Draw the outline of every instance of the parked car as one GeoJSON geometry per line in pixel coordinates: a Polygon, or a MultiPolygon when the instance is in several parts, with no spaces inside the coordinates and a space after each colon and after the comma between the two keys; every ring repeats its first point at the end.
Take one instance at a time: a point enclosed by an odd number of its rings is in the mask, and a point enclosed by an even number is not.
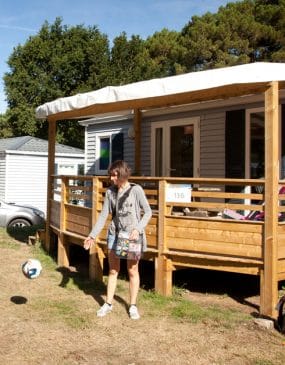
{"type": "Polygon", "coordinates": [[[0,227],[26,227],[34,225],[40,225],[44,224],[45,220],[45,213],[38,209],[34,207],[26,205],[19,205],[12,203],[7,203],[1,200],[0,201],[0,227]]]}

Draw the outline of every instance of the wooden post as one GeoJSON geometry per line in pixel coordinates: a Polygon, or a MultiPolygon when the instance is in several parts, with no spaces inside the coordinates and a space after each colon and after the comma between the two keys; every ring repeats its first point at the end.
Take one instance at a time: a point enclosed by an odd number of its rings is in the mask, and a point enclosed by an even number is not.
{"type": "Polygon", "coordinates": [[[51,202],[53,191],[53,179],[52,175],[54,175],[55,165],[55,152],[56,130],[56,120],[49,120],[48,137],[48,163],[47,180],[48,184],[47,189],[47,201],[46,224],[46,231],[45,244],[45,248],[49,253],[51,249],[50,224],[51,206],[51,202]]]}
{"type": "Polygon", "coordinates": [[[135,109],[134,112],[134,121],[135,147],[135,173],[138,175],[142,174],[141,173],[141,112],[139,109],[135,109]]]}
{"type": "MultiPolygon", "coordinates": [[[[89,264],[89,276],[91,280],[103,281],[103,261],[105,256],[101,248],[97,244],[97,240],[96,238],[95,243],[90,249],[89,264]]],[[[96,223],[98,216],[99,193],[99,189],[102,188],[102,183],[98,177],[94,177],[93,180],[92,204],[92,227],[96,223]]]]}
{"type": "Polygon", "coordinates": [[[155,260],[155,290],[160,294],[168,296],[172,295],[172,263],[170,259],[165,255],[166,247],[165,221],[166,207],[165,198],[166,182],[167,181],[163,180],[159,182],[159,205],[158,228],[158,256],[155,260]]]}
{"type": "Polygon", "coordinates": [[[261,271],[261,276],[260,281],[261,285],[260,292],[260,313],[267,316],[276,317],[277,313],[275,309],[278,298],[278,277],[277,268],[278,260],[277,251],[278,203],[279,162],[279,113],[278,109],[279,103],[279,94],[278,81],[273,81],[265,93],[265,210],[264,233],[264,270],[261,271]]]}
{"type": "Polygon", "coordinates": [[[66,228],[66,214],[67,192],[67,186],[68,178],[66,177],[62,177],[61,181],[61,189],[60,222],[60,231],[58,239],[58,257],[57,261],[59,266],[64,267],[69,267],[69,247],[64,233],[66,228]]]}

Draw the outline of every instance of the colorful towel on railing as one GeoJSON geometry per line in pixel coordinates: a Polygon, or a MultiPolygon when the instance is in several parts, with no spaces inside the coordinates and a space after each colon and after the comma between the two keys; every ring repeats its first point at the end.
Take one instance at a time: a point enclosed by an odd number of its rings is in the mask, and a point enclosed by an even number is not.
{"type": "MultiPolygon", "coordinates": [[[[264,211],[260,211],[256,210],[257,211],[251,211],[248,215],[244,215],[234,210],[230,209],[224,209],[223,214],[224,217],[227,218],[239,220],[247,220],[260,221],[264,221],[264,211]]],[[[285,214],[283,213],[278,213],[278,220],[280,221],[284,221],[285,219],[285,214]]],[[[279,194],[285,194],[285,186],[281,186],[279,190],[279,194]]],[[[282,201],[280,205],[285,205],[282,201]]],[[[265,205],[263,201],[261,205],[265,205]]]]}

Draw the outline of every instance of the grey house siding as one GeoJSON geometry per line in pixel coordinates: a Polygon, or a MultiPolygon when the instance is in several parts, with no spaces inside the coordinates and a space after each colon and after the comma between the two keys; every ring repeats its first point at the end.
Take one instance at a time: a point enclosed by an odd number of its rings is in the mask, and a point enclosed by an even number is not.
{"type": "Polygon", "coordinates": [[[151,122],[177,120],[198,117],[200,118],[200,176],[207,177],[224,177],[225,171],[225,163],[224,159],[225,147],[224,129],[225,125],[225,110],[215,110],[213,111],[203,111],[183,112],[172,114],[168,114],[152,117],[148,117],[142,124],[142,174],[147,175],[151,175],[151,148],[150,144],[151,138],[151,122]]]}
{"type": "Polygon", "coordinates": [[[200,123],[200,177],[224,177],[225,173],[225,140],[224,136],[225,122],[225,111],[210,113],[206,113],[201,116],[200,123]]]}
{"type": "MultiPolygon", "coordinates": [[[[165,110],[156,115],[151,115],[150,112],[143,115],[141,126],[141,175],[151,176],[151,125],[155,122],[159,122],[189,118],[200,117],[200,177],[210,177],[225,178],[226,161],[225,150],[226,140],[225,136],[226,116],[226,112],[241,109],[251,109],[263,107],[262,102],[256,101],[250,101],[250,99],[244,98],[244,103],[235,103],[227,105],[219,105],[212,102],[210,107],[205,105],[203,110],[202,105],[196,110],[187,110],[184,106],[184,110],[177,108],[175,113],[173,109],[168,112],[165,110]]],[[[118,122],[111,122],[103,124],[89,125],[87,131],[87,173],[94,174],[95,144],[95,134],[104,131],[119,130],[124,133],[124,159],[130,163],[131,167],[134,167],[134,141],[128,137],[128,129],[133,124],[132,120],[125,120],[118,122]]]]}
{"type": "MultiPolygon", "coordinates": [[[[151,176],[151,126],[152,122],[168,120],[176,120],[200,116],[200,176],[209,177],[215,176],[218,177],[224,177],[225,171],[225,163],[224,159],[225,147],[224,129],[225,125],[225,110],[220,111],[208,112],[201,114],[201,111],[177,113],[175,114],[166,114],[162,116],[149,117],[143,118],[141,125],[141,175],[147,176],[151,176]]],[[[115,123],[90,124],[87,129],[86,173],[92,175],[96,175],[95,165],[96,161],[96,134],[107,133],[114,131],[118,131],[124,134],[124,158],[134,169],[134,141],[128,137],[128,128],[134,123],[130,119],[129,121],[113,122],[115,123]]]]}
{"type": "Polygon", "coordinates": [[[5,196],[6,178],[6,157],[4,152],[1,152],[0,155],[0,199],[6,200],[4,199],[6,198],[5,196]]]}
{"type": "Polygon", "coordinates": [[[95,135],[94,126],[92,125],[90,126],[89,126],[87,130],[86,137],[87,141],[86,142],[85,161],[86,165],[85,170],[86,174],[90,174],[91,175],[95,174],[95,167],[94,162],[96,154],[95,153],[95,135]]]}
{"type": "Polygon", "coordinates": [[[129,162],[131,168],[134,169],[135,157],[135,149],[134,140],[129,138],[128,136],[128,132],[129,128],[133,125],[132,121],[128,121],[128,125],[124,125],[123,131],[124,135],[124,160],[128,161],[128,164],[129,162]]]}
{"type": "Polygon", "coordinates": [[[124,147],[124,159],[130,164],[131,168],[134,168],[134,141],[128,137],[128,130],[132,125],[132,121],[127,120],[111,123],[90,124],[87,128],[87,139],[86,162],[86,174],[91,175],[96,175],[96,147],[96,134],[117,132],[123,133],[124,147]]]}
{"type": "Polygon", "coordinates": [[[151,122],[148,120],[142,122],[141,126],[141,139],[142,137],[141,146],[141,175],[148,176],[152,175],[151,174],[151,122]]]}

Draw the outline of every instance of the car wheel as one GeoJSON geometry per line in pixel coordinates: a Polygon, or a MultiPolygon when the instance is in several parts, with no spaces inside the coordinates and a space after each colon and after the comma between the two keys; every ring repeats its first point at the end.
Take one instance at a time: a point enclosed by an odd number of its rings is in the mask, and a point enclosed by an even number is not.
{"type": "Polygon", "coordinates": [[[30,227],[31,225],[31,223],[27,220],[22,218],[18,218],[16,219],[15,219],[8,224],[8,227],[11,228],[17,228],[30,227]]]}

